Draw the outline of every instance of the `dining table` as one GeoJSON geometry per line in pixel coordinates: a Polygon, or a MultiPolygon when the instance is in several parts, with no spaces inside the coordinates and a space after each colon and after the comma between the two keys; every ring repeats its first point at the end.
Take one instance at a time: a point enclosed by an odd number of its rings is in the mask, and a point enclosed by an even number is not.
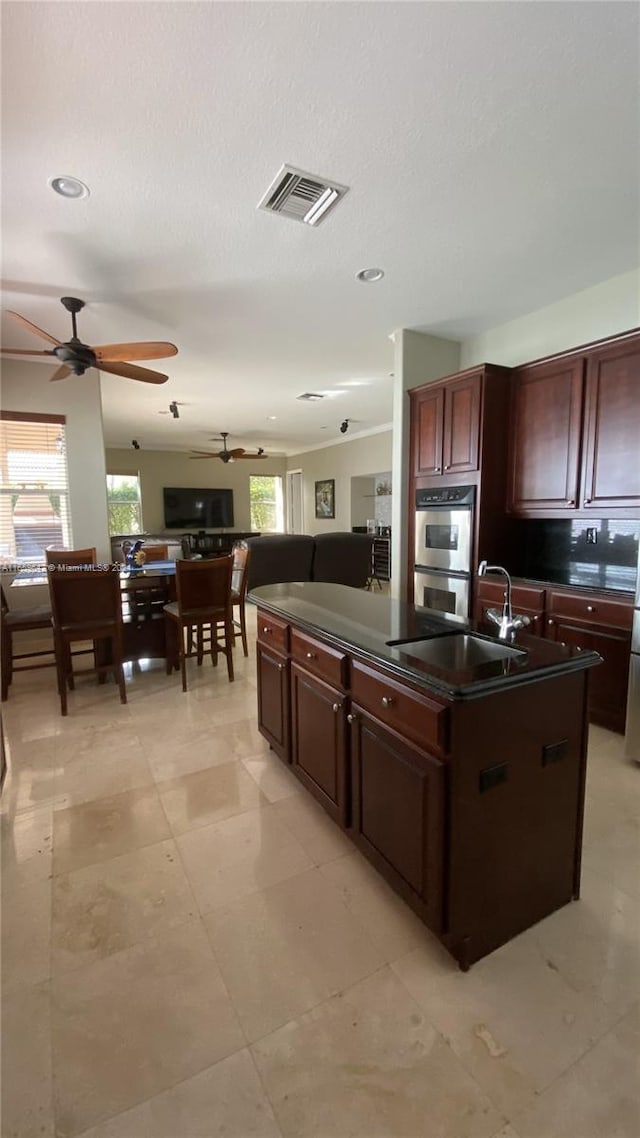
{"type": "MultiPolygon", "coordinates": [[[[166,659],[167,651],[164,611],[164,605],[176,598],[176,564],[174,560],[148,562],[140,566],[129,567],[118,563],[97,567],[110,568],[119,575],[121,594],[123,625],[123,659],[128,662],[152,658],[166,659]]],[[[19,570],[10,585],[11,589],[47,585],[49,570],[43,565],[25,567],[19,570]]],[[[79,570],[70,568],[66,572],[74,572],[79,570]]]]}

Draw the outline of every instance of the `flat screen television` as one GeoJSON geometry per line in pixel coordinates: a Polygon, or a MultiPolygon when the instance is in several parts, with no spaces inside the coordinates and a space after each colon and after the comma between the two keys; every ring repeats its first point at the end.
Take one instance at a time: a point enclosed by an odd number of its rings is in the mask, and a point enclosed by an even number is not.
{"type": "Polygon", "coordinates": [[[165,487],[163,491],[165,528],[182,529],[229,528],[234,526],[233,491],[229,488],[211,488],[165,487]]]}

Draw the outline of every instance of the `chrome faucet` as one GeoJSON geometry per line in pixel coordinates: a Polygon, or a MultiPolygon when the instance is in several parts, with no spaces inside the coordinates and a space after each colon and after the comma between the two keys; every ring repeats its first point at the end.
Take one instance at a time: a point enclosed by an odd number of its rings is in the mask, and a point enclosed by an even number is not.
{"type": "Polygon", "coordinates": [[[484,576],[488,571],[501,573],[507,578],[507,583],[502,611],[495,608],[489,608],[485,610],[487,619],[498,626],[498,639],[510,642],[514,640],[516,631],[530,625],[530,618],[523,615],[513,616],[511,600],[512,586],[511,578],[507,570],[501,566],[495,565],[488,565],[486,560],[482,560],[478,568],[478,576],[484,576]]]}

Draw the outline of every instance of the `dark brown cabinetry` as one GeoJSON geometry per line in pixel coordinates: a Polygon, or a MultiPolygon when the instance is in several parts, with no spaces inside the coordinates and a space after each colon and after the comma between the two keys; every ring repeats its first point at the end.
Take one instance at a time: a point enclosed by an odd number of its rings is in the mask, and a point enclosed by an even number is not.
{"type": "MultiPolygon", "coordinates": [[[[464,969],[578,894],[586,753],[586,668],[561,674],[555,666],[545,681],[494,687],[476,699],[457,698],[422,685],[410,671],[404,674],[375,657],[355,639],[322,638],[322,626],[307,622],[304,630],[296,625],[297,611],[280,620],[258,610],[258,689],[260,729],[270,742],[278,737],[280,754],[286,753],[286,714],[291,714],[290,751],[293,771],[362,852],[441,940],[464,969]],[[275,651],[263,641],[276,642],[275,651]]],[[[541,591],[525,586],[515,596],[537,606],[541,591]]]]}
{"type": "MultiPolygon", "coordinates": [[[[604,662],[591,671],[589,682],[589,715],[592,722],[618,732],[624,732],[633,607],[631,599],[614,599],[601,593],[571,590],[567,588],[541,588],[515,582],[512,591],[512,606],[514,613],[530,616],[531,624],[528,631],[553,640],[598,652],[604,662]]],[[[501,608],[506,587],[502,581],[484,578],[478,582],[474,617],[491,632],[486,616],[487,607],[501,608]]]]}
{"type": "Polygon", "coordinates": [[[595,595],[586,595],[548,589],[547,596],[545,635],[551,639],[585,649],[593,649],[602,656],[603,663],[591,671],[589,685],[589,713],[592,721],[615,731],[624,732],[631,641],[632,603],[615,602],[595,595]]]}
{"type": "Polygon", "coordinates": [[[582,508],[605,513],[614,508],[640,508],[640,336],[633,342],[622,343],[592,353],[587,359],[582,508]]]}
{"type": "Polygon", "coordinates": [[[346,659],[345,655],[296,629],[291,629],[291,756],[294,772],[334,819],[345,827],[348,823],[348,791],[346,769],[346,659]]]}
{"type": "Polygon", "coordinates": [[[583,376],[584,360],[578,359],[544,366],[519,369],[512,378],[512,406],[510,440],[510,474],[508,507],[511,512],[522,513],[534,509],[575,509],[578,498],[578,481],[582,416],[583,376]]]}
{"type": "Polygon", "coordinates": [[[368,858],[423,918],[435,932],[441,931],[443,919],[444,793],[444,764],[426,752],[419,749],[354,703],[349,718],[351,726],[352,814],[352,837],[368,858]]]}
{"type": "MultiPolygon", "coordinates": [[[[512,607],[514,614],[528,616],[530,620],[529,630],[533,635],[544,636],[544,620],[545,590],[534,586],[514,585],[512,591],[512,607]]],[[[486,611],[488,607],[502,609],[506,591],[506,579],[494,580],[485,578],[478,580],[474,613],[474,620],[487,625],[486,611]]]]}
{"type": "Polygon", "coordinates": [[[481,391],[482,373],[476,370],[447,381],[428,385],[411,393],[412,399],[414,466],[414,475],[454,474],[477,470],[478,466],[481,391]]]}
{"type": "Polygon", "coordinates": [[[258,634],[257,655],[258,707],[258,726],[274,751],[286,762],[290,762],[290,690],[288,670],[288,625],[269,614],[259,611],[257,626],[258,634]]]}
{"type": "Polygon", "coordinates": [[[512,380],[509,469],[507,508],[514,515],[556,517],[580,511],[631,517],[640,504],[640,336],[632,334],[603,346],[515,369],[512,380]]]}

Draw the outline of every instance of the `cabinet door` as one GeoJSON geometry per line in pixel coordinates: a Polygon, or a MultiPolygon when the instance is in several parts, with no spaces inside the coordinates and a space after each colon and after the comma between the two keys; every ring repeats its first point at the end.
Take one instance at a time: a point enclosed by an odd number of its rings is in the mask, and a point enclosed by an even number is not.
{"type": "Polygon", "coordinates": [[[412,408],[414,421],[414,475],[434,474],[440,474],[442,469],[443,428],[444,408],[444,388],[440,385],[434,385],[433,388],[422,392],[416,397],[412,408]]]}
{"type": "Polygon", "coordinates": [[[531,510],[552,509],[574,510],[578,502],[578,493],[584,360],[580,358],[570,361],[523,368],[514,373],[513,380],[510,431],[509,488],[507,505],[510,512],[526,513],[531,510]]]}
{"type": "Polygon", "coordinates": [[[290,762],[289,701],[289,686],[288,667],[286,658],[270,651],[258,643],[257,652],[258,727],[276,753],[286,762],[290,762]]]}
{"type": "Polygon", "coordinates": [[[547,618],[545,632],[547,637],[560,642],[594,650],[602,656],[603,663],[591,669],[589,675],[589,717],[591,721],[623,734],[625,727],[626,703],[631,641],[631,634],[619,629],[601,627],[578,622],[566,617],[555,616],[547,618]]]}
{"type": "Polygon", "coordinates": [[[292,763],[294,771],[303,783],[320,802],[332,818],[343,826],[347,825],[348,803],[346,765],[346,740],[345,695],[296,665],[291,664],[292,763]]]}
{"type": "Polygon", "coordinates": [[[446,385],[444,393],[443,468],[444,473],[454,473],[478,470],[481,388],[481,375],[472,375],[446,385]]]}
{"type": "Polygon", "coordinates": [[[595,353],[588,358],[582,508],[600,511],[617,507],[636,509],[640,506],[640,341],[622,344],[595,353]]]}
{"type": "Polygon", "coordinates": [[[351,714],[352,835],[359,847],[372,863],[419,913],[434,931],[441,931],[443,920],[444,790],[444,764],[409,743],[354,704],[351,714]]]}

